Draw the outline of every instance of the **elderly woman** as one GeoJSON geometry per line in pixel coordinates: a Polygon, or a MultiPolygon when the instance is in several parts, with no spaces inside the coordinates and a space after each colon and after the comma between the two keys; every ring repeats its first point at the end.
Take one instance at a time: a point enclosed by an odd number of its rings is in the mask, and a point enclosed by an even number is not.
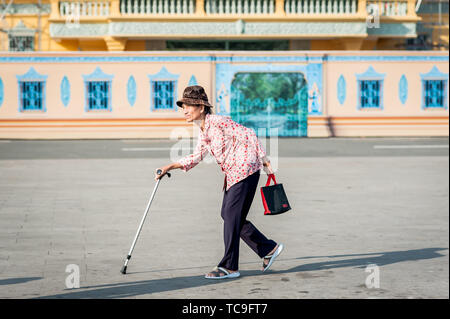
{"type": "Polygon", "coordinates": [[[240,276],[238,268],[240,237],[263,261],[262,271],[267,271],[274,261],[283,249],[283,245],[268,239],[246,218],[251,206],[257,187],[260,175],[260,169],[263,168],[268,175],[273,173],[270,162],[254,131],[239,124],[227,117],[218,115],[214,115],[210,112],[212,107],[208,102],[208,98],[202,86],[189,86],[184,91],[182,100],[177,101],[177,105],[183,109],[184,115],[188,123],[194,122],[200,129],[198,143],[193,153],[176,162],[160,168],[163,172],[159,175],[155,173],[155,181],[171,170],[179,168],[186,172],[198,164],[205,156],[208,151],[216,160],[225,174],[224,187],[224,195],[221,211],[221,215],[224,221],[224,236],[225,250],[224,257],[210,273],[206,274],[204,278],[213,279],[235,278],[240,276]]]}

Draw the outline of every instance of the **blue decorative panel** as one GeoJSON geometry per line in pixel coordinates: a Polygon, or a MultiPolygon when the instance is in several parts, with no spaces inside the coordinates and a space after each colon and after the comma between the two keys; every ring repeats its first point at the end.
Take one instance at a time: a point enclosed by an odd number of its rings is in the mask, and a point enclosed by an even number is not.
{"type": "Polygon", "coordinates": [[[100,68],[101,67],[96,67],[96,68],[93,72],[93,73],[87,75],[83,75],[83,79],[86,81],[97,80],[112,81],[112,80],[114,77],[114,75],[107,74],[103,72],[100,68]]]}
{"type": "Polygon", "coordinates": [[[226,101],[225,99],[228,95],[229,97],[229,92],[223,83],[222,82],[222,86],[219,88],[217,88],[218,90],[216,94],[216,102],[215,104],[217,108],[217,111],[215,112],[221,113],[225,113],[226,107],[226,101]]]}
{"type": "Polygon", "coordinates": [[[127,83],[127,95],[128,101],[131,106],[134,106],[136,99],[136,82],[134,76],[130,76],[127,83]]]}
{"type": "Polygon", "coordinates": [[[364,73],[356,74],[358,80],[365,79],[370,79],[383,80],[385,76],[385,73],[380,73],[376,72],[372,66],[369,66],[367,70],[364,73]]]}
{"type": "Polygon", "coordinates": [[[111,110],[111,90],[110,81],[86,81],[86,91],[87,95],[86,97],[88,110],[111,110]]]}
{"type": "Polygon", "coordinates": [[[173,74],[171,73],[163,66],[159,72],[153,75],[148,75],[149,79],[152,80],[170,80],[177,81],[179,77],[179,74],[173,74]]]}
{"type": "Polygon", "coordinates": [[[358,87],[360,96],[359,100],[360,102],[360,108],[381,108],[381,94],[380,94],[382,86],[382,81],[376,80],[361,80],[358,87]]]}
{"type": "Polygon", "coordinates": [[[93,73],[87,75],[83,75],[84,82],[85,102],[85,111],[100,110],[112,111],[112,103],[111,99],[112,93],[111,91],[113,75],[105,74],[98,66],[93,73]]]}
{"type": "Polygon", "coordinates": [[[399,98],[402,104],[405,104],[406,101],[408,96],[408,82],[404,74],[402,76],[399,81],[398,90],[399,98]]]}
{"type": "Polygon", "coordinates": [[[197,82],[197,81],[196,77],[193,75],[192,75],[189,81],[188,86],[191,86],[199,84],[197,82]]]}
{"type": "Polygon", "coordinates": [[[161,67],[163,68],[157,73],[153,75],[148,75],[150,82],[150,108],[152,111],[161,109],[168,110],[177,110],[176,102],[176,98],[178,91],[177,89],[179,74],[173,74],[168,71],[165,67],[161,67]]]}
{"type": "Polygon", "coordinates": [[[1,107],[3,102],[4,96],[4,87],[2,79],[0,77],[0,107],[1,107]]]}
{"type": "Polygon", "coordinates": [[[448,73],[444,73],[439,71],[436,66],[434,66],[429,72],[424,74],[420,74],[422,85],[422,109],[434,108],[438,108],[447,109],[447,105],[448,77],[448,73]]]}
{"type": "Polygon", "coordinates": [[[19,84],[20,109],[20,111],[43,110],[43,94],[44,82],[36,81],[21,81],[19,84]]]}
{"type": "Polygon", "coordinates": [[[322,63],[309,63],[306,68],[306,73],[308,85],[309,101],[308,105],[309,115],[322,115],[322,63]]]}
{"type": "Polygon", "coordinates": [[[357,87],[358,109],[371,108],[383,109],[383,90],[385,73],[380,73],[376,72],[372,66],[370,66],[364,73],[356,74],[357,81],[358,83],[357,87]]]}
{"type": "Polygon", "coordinates": [[[175,81],[152,81],[152,88],[154,105],[154,109],[158,110],[161,109],[173,109],[174,103],[175,105],[174,93],[175,81]]]}
{"type": "MultiPolygon", "coordinates": [[[[223,115],[230,115],[230,102],[225,99],[226,96],[230,96],[232,80],[236,73],[241,72],[297,72],[305,74],[307,83],[309,112],[309,115],[322,115],[322,105],[323,95],[322,84],[323,80],[322,73],[322,63],[312,63],[305,65],[298,64],[287,65],[267,63],[256,64],[254,63],[245,65],[233,63],[235,57],[228,57],[226,60],[224,56],[221,63],[216,63],[216,95],[217,113],[223,115]]],[[[315,57],[314,62],[322,62],[322,59],[315,57]]],[[[249,61],[254,62],[248,57],[249,61]]]]}
{"type": "Polygon", "coordinates": [[[315,57],[310,59],[316,63],[302,64],[277,64],[267,63],[268,60],[259,60],[259,57],[245,57],[250,62],[261,62],[257,63],[239,64],[235,63],[235,57],[221,57],[221,63],[216,63],[216,90],[215,94],[216,98],[214,102],[218,114],[234,117],[237,121],[245,119],[253,122],[257,120],[260,122],[257,126],[269,132],[269,136],[274,136],[271,129],[277,127],[279,136],[307,136],[307,119],[308,115],[322,115],[323,88],[322,90],[322,59],[315,57]],[[245,73],[251,74],[258,73],[266,73],[266,79],[275,78],[274,74],[287,73],[292,73],[301,74],[304,81],[301,86],[301,89],[294,98],[286,95],[284,99],[272,97],[272,99],[259,100],[261,101],[244,99],[240,95],[240,91],[233,84],[238,75],[245,73]],[[277,115],[272,113],[272,109],[277,111],[284,107],[293,114],[285,114],[286,116],[282,118],[277,115]],[[272,119],[269,121],[264,121],[263,113],[267,115],[267,119],[272,119]],[[248,101],[251,104],[250,109],[245,105],[248,101]],[[299,106],[293,106],[294,99],[299,106]],[[255,109],[258,104],[261,109],[258,111],[255,109]],[[298,110],[296,114],[292,113],[293,110],[298,110]],[[298,117],[293,120],[294,115],[298,117]]]}
{"type": "Polygon", "coordinates": [[[255,72],[251,73],[243,72],[238,72],[234,77],[231,88],[230,105],[230,115],[233,120],[245,126],[254,130],[258,136],[307,136],[308,96],[308,86],[304,74],[297,72],[255,72]]]}
{"type": "Polygon", "coordinates": [[[70,84],[68,79],[67,76],[64,76],[61,82],[60,86],[60,90],[61,100],[64,106],[67,107],[67,106],[70,101],[70,84]]]}
{"type": "Polygon", "coordinates": [[[424,100],[424,107],[429,108],[433,107],[434,108],[443,108],[445,104],[445,95],[446,81],[442,80],[423,80],[424,100]]]}
{"type": "Polygon", "coordinates": [[[18,87],[19,112],[28,111],[46,111],[46,87],[47,75],[43,75],[38,73],[32,66],[28,72],[22,75],[17,75],[18,83],[18,87]]]}
{"type": "Polygon", "coordinates": [[[341,105],[345,102],[346,96],[346,83],[345,79],[343,75],[340,75],[340,76],[337,83],[337,94],[338,100],[341,105]]]}

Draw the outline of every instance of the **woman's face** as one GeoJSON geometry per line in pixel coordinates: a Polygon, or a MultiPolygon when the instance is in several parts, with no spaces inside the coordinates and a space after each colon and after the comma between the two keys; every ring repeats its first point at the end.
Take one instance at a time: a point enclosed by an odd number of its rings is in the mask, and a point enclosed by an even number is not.
{"type": "Polygon", "coordinates": [[[185,116],[186,121],[190,123],[191,122],[202,119],[202,113],[204,109],[204,106],[200,106],[184,104],[182,106],[184,116],[185,116]]]}

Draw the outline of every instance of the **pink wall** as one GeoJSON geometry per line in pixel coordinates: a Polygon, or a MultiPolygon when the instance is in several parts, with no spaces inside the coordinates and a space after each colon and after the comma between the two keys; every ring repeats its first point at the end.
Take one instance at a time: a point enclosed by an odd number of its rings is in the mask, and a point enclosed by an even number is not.
{"type": "MultiPolygon", "coordinates": [[[[0,53],[0,78],[3,84],[0,109],[0,138],[138,138],[169,137],[174,128],[186,128],[192,133],[191,127],[185,123],[180,110],[150,110],[150,81],[148,76],[157,74],[165,68],[169,73],[177,75],[177,98],[181,97],[184,89],[194,74],[198,84],[204,86],[213,105],[220,88],[216,88],[216,79],[222,75],[216,73],[216,64],[223,62],[220,58],[249,58],[249,62],[238,62],[242,65],[258,65],[260,70],[270,69],[270,65],[287,66],[305,66],[309,62],[267,62],[251,59],[262,57],[268,59],[288,56],[298,58],[313,57],[323,59],[322,85],[321,100],[323,113],[308,117],[308,136],[433,136],[448,136],[448,52],[360,51],[327,51],[321,52],[290,51],[284,52],[147,52],[108,53],[104,52],[78,53],[0,53]],[[47,75],[46,92],[46,112],[40,111],[18,112],[18,84],[17,77],[28,72],[32,67],[40,74],[47,75]],[[98,66],[106,74],[112,74],[112,111],[85,111],[83,75],[91,74],[98,66]],[[384,73],[383,109],[358,109],[357,74],[366,72],[370,67],[379,73],[384,73]],[[422,109],[421,75],[430,72],[434,67],[447,76],[446,107],[437,109],[422,109]],[[65,107],[61,101],[60,86],[64,75],[68,78],[70,85],[70,103],[65,107]],[[127,95],[127,85],[130,75],[134,76],[137,86],[135,103],[131,107],[127,95]],[[407,103],[401,104],[399,97],[399,82],[402,75],[406,77],[408,85],[407,103]],[[342,106],[338,99],[338,80],[341,75],[345,78],[346,97],[342,106]],[[117,58],[136,58],[145,57],[155,59],[150,61],[113,61],[117,58]],[[108,60],[97,62],[82,60],[101,57],[108,60]],[[74,61],[61,62],[57,59],[74,57],[74,61]],[[26,59],[18,62],[17,57],[26,59]],[[216,55],[217,60],[209,58],[216,55]]],[[[229,106],[229,95],[226,100],[229,106]]]]}

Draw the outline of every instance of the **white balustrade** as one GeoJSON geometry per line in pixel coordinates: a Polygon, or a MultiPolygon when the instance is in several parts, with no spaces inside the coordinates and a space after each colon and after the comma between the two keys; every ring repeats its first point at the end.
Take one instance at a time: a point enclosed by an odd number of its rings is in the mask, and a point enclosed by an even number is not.
{"type": "Polygon", "coordinates": [[[274,14],[275,10],[275,0],[204,0],[205,4],[204,5],[206,14],[274,14]]]}
{"type": "Polygon", "coordinates": [[[73,1],[59,1],[59,12],[61,16],[76,16],[80,17],[99,16],[109,16],[110,5],[109,1],[105,0],[75,0],[73,1]]]}
{"type": "Polygon", "coordinates": [[[379,0],[381,1],[373,0],[367,0],[367,10],[368,14],[383,16],[407,16],[407,10],[408,4],[407,0],[379,0]]]}
{"type": "Polygon", "coordinates": [[[144,15],[142,14],[151,15],[163,15],[186,14],[195,14],[195,8],[196,0],[120,0],[120,10],[121,14],[126,15],[144,15]]]}
{"type": "MultiPolygon", "coordinates": [[[[197,0],[120,0],[119,9],[121,14],[126,15],[154,15],[195,14],[196,8],[197,0]]],[[[356,14],[358,10],[358,0],[284,0],[284,10],[287,15],[356,14]]],[[[275,13],[275,0],[204,0],[204,9],[206,14],[229,15],[238,14],[262,14],[266,15],[275,13]]],[[[108,16],[110,13],[111,0],[67,0],[59,2],[59,10],[61,16],[77,15],[82,17],[97,16],[108,16]]],[[[366,4],[368,14],[374,13],[383,16],[407,16],[408,0],[367,0],[366,4]]]]}
{"type": "Polygon", "coordinates": [[[286,14],[290,15],[295,14],[295,15],[302,14],[356,14],[358,4],[358,0],[285,0],[285,10],[286,14]]]}

